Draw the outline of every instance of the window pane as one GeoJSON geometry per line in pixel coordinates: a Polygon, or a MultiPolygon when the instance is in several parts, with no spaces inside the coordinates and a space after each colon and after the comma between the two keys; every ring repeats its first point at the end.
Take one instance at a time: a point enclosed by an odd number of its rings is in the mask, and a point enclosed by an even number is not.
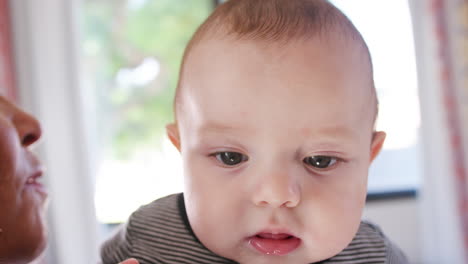
{"type": "Polygon", "coordinates": [[[184,48],[197,26],[209,15],[213,7],[213,0],[194,0],[188,1],[166,0],[87,0],[84,4],[84,27],[83,46],[85,57],[85,72],[89,85],[93,87],[93,95],[96,106],[97,134],[97,144],[95,150],[98,155],[95,200],[98,220],[103,223],[118,223],[126,220],[129,214],[140,206],[167,194],[182,191],[181,167],[178,153],[165,139],[165,125],[172,120],[172,102],[178,75],[179,66],[184,48]]]}
{"type": "Polygon", "coordinates": [[[383,150],[370,169],[369,185],[369,192],[381,192],[398,191],[418,188],[420,179],[420,148],[419,137],[420,119],[415,56],[411,17],[407,0],[333,0],[332,2],[348,16],[362,34],[370,49],[374,67],[374,77],[379,99],[379,117],[377,121],[377,129],[385,131],[387,135],[383,150]]]}

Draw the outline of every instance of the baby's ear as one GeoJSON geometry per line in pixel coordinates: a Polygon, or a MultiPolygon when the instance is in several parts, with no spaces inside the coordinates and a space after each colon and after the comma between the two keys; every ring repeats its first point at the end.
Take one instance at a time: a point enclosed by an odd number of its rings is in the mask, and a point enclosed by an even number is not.
{"type": "Polygon", "coordinates": [[[386,133],[381,131],[380,131],[373,132],[373,133],[371,145],[370,158],[370,162],[373,162],[374,160],[380,152],[382,148],[386,137],[386,133]]]}
{"type": "Polygon", "coordinates": [[[167,125],[166,126],[166,131],[167,135],[173,144],[179,151],[180,153],[180,138],[177,124],[175,123],[171,123],[167,125]]]}

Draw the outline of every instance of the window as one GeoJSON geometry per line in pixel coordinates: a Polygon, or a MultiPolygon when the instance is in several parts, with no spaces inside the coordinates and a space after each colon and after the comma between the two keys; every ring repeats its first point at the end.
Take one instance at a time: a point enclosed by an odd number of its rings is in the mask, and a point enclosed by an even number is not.
{"type": "Polygon", "coordinates": [[[377,122],[377,129],[385,131],[387,136],[384,148],[371,167],[368,186],[370,194],[417,190],[420,182],[421,165],[419,133],[420,123],[419,103],[417,83],[416,62],[411,17],[407,0],[394,0],[390,1],[382,0],[331,0],[335,5],[342,10],[360,31],[369,47],[373,62],[375,83],[379,99],[379,116],[377,122]]]}
{"type": "Polygon", "coordinates": [[[172,120],[172,102],[178,75],[179,66],[185,46],[198,25],[210,14],[214,5],[212,0],[177,1],[173,0],[121,0],[117,1],[87,0],[84,4],[84,23],[83,46],[85,57],[85,75],[94,92],[89,100],[94,100],[97,107],[95,118],[97,122],[96,146],[94,151],[98,154],[95,199],[97,218],[102,223],[117,223],[125,221],[131,213],[141,205],[168,194],[182,191],[181,167],[178,153],[165,138],[165,125],[172,120]]]}

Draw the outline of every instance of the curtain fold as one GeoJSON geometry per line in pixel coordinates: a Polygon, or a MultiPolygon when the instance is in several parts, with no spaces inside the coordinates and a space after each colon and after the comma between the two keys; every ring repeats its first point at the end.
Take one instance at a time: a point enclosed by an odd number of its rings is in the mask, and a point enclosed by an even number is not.
{"type": "Polygon", "coordinates": [[[454,183],[454,192],[457,210],[460,225],[461,235],[465,257],[465,261],[468,260],[468,170],[467,166],[468,162],[468,104],[468,0],[453,0],[449,1],[439,0],[432,0],[433,29],[437,42],[437,52],[439,63],[439,76],[442,99],[446,117],[446,123],[449,133],[450,148],[452,152],[452,164],[454,173],[451,176],[454,183]]]}
{"type": "Polygon", "coordinates": [[[0,0],[0,94],[4,95],[13,100],[16,100],[16,89],[14,71],[12,43],[11,32],[9,8],[8,0],[0,0]]]}

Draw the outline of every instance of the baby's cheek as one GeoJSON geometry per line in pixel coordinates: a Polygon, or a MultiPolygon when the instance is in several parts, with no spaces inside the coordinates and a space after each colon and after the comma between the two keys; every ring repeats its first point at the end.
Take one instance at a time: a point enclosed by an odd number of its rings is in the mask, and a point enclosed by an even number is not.
{"type": "Polygon", "coordinates": [[[313,247],[320,246],[324,248],[320,250],[331,250],[342,249],[349,243],[356,232],[359,225],[365,200],[365,188],[358,184],[349,182],[344,185],[336,183],[331,185],[311,186],[309,196],[304,197],[301,215],[307,235],[311,242],[313,247]]]}
{"type": "MultiPolygon", "coordinates": [[[[308,216],[302,218],[304,222],[304,242],[312,255],[310,257],[314,259],[318,256],[325,258],[332,257],[340,252],[350,243],[357,231],[360,221],[360,213],[354,209],[346,208],[346,203],[339,203],[323,201],[321,203],[316,205],[312,210],[308,210],[308,216]]],[[[360,207],[355,203],[354,204],[348,203],[354,208],[360,207]]]]}
{"type": "Polygon", "coordinates": [[[192,196],[188,196],[186,204],[188,217],[192,228],[196,236],[205,247],[221,256],[225,256],[228,251],[232,243],[231,239],[235,238],[232,233],[232,230],[237,230],[233,216],[229,206],[223,206],[221,199],[210,196],[204,193],[195,192],[192,196]]]}

